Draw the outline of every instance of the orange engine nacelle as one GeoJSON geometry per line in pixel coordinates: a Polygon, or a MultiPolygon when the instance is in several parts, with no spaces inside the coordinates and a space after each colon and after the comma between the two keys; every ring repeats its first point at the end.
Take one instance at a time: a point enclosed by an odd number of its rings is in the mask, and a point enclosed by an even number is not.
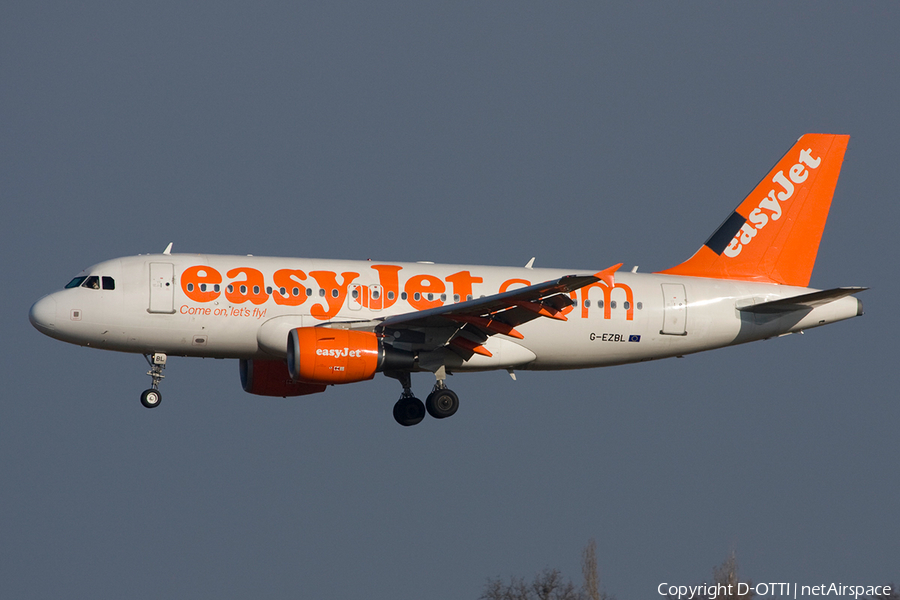
{"type": "Polygon", "coordinates": [[[280,360],[242,360],[240,362],[240,372],[242,388],[248,393],[265,396],[278,396],[283,397],[304,395],[322,392],[326,389],[326,385],[322,384],[307,383],[293,380],[284,361],[280,360]]]}
{"type": "Polygon", "coordinates": [[[291,330],[288,341],[287,356],[287,364],[290,375],[294,380],[315,384],[336,384],[356,382],[371,379],[382,365],[386,350],[374,333],[321,327],[302,327],[291,330]]]}

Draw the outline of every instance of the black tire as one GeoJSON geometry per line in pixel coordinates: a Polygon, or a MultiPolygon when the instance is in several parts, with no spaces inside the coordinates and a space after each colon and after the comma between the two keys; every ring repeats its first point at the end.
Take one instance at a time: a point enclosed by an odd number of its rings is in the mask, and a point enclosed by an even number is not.
{"type": "Polygon", "coordinates": [[[414,397],[408,397],[398,400],[393,409],[393,415],[398,424],[405,426],[411,426],[420,423],[424,418],[426,410],[424,404],[418,399],[414,397]]]}
{"type": "Polygon", "coordinates": [[[457,395],[452,391],[448,389],[441,389],[433,392],[427,397],[425,406],[429,414],[436,419],[441,419],[449,417],[455,414],[459,407],[459,400],[457,395]]]}
{"type": "Polygon", "coordinates": [[[141,395],[140,399],[143,406],[147,408],[154,408],[158,406],[161,402],[161,394],[158,390],[150,388],[144,391],[141,395]]]}

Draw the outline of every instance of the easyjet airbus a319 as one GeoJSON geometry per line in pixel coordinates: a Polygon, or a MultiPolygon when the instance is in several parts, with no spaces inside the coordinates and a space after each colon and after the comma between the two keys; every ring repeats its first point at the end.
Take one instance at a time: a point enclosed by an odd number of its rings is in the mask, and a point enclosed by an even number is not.
{"type": "Polygon", "coordinates": [[[30,309],[30,321],[41,333],[72,344],[146,355],[153,384],[140,397],[148,409],[160,405],[159,385],[168,356],[239,358],[242,387],[251,394],[287,397],[323,392],[328,385],[367,381],[379,372],[398,380],[404,389],[392,412],[400,425],[417,425],[427,413],[440,420],[456,413],[459,397],[445,385],[447,374],[505,368],[515,379],[515,370],[556,370],[609,366],[677,356],[793,333],[861,315],[863,305],[851,295],[866,288],[810,289],[808,285],[849,137],[841,135],[809,134],[802,137],[689,260],[658,273],[619,272],[620,263],[591,274],[568,270],[431,264],[184,254],[163,253],[115,259],[87,268],[61,290],[39,299],[30,309]],[[411,372],[432,372],[437,379],[424,404],[411,391],[411,372]]]}

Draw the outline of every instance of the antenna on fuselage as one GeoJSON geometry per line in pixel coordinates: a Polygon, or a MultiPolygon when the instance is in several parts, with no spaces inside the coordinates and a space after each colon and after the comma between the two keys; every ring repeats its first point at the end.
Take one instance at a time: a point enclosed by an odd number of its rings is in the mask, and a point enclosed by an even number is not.
{"type": "Polygon", "coordinates": [[[170,255],[173,246],[173,242],[170,242],[167,246],[163,252],[164,255],[170,255]]]}
{"type": "Polygon", "coordinates": [[[528,269],[532,269],[535,259],[535,257],[532,257],[525,266],[524,268],[528,269]]]}

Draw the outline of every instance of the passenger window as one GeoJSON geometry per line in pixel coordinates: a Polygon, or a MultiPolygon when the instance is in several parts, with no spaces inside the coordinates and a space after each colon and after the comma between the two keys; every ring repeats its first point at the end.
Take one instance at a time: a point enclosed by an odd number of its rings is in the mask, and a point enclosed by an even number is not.
{"type": "Polygon", "coordinates": [[[76,277],[68,283],[65,287],[65,289],[75,288],[80,286],[84,282],[87,277],[85,276],[79,276],[81,277],[76,277]]]}
{"type": "Polygon", "coordinates": [[[88,276],[82,285],[82,287],[93,289],[100,289],[100,281],[98,276],[88,276]]]}

